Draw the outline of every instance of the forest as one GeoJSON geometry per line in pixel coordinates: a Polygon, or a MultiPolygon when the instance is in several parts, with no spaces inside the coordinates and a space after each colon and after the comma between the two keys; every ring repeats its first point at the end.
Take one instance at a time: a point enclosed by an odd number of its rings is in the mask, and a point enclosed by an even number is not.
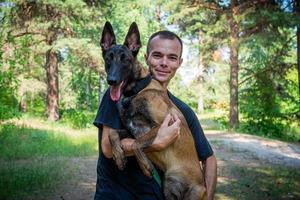
{"type": "Polygon", "coordinates": [[[299,139],[300,106],[300,62],[300,33],[299,2],[291,0],[265,0],[249,1],[245,0],[219,1],[195,1],[173,0],[118,1],[84,0],[66,1],[57,0],[23,1],[2,1],[0,5],[1,12],[0,19],[1,42],[0,57],[0,91],[1,95],[0,120],[6,120],[27,113],[54,121],[62,121],[70,123],[79,128],[91,125],[103,93],[107,87],[99,40],[102,27],[106,21],[110,21],[114,26],[118,40],[121,42],[130,24],[135,21],[140,28],[143,46],[142,51],[139,55],[139,61],[144,62],[143,56],[147,40],[152,33],[159,30],[168,29],[178,34],[184,40],[183,64],[172,83],[170,90],[190,106],[200,115],[204,113],[214,113],[211,118],[218,122],[226,129],[231,129],[278,138],[295,141],[299,139]]]}
{"type": "Polygon", "coordinates": [[[170,92],[189,105],[195,112],[216,154],[218,161],[218,181],[216,199],[299,199],[300,135],[300,2],[295,0],[100,0],[0,0],[0,183],[0,199],[35,199],[92,199],[94,193],[96,178],[96,166],[98,151],[97,129],[93,124],[102,96],[108,87],[99,39],[105,22],[109,21],[113,26],[117,39],[117,43],[122,43],[131,23],[136,22],[141,33],[142,47],[138,56],[139,61],[146,67],[144,56],[148,39],[154,32],[161,30],[171,30],[183,39],[183,62],[169,86],[170,92]]]}

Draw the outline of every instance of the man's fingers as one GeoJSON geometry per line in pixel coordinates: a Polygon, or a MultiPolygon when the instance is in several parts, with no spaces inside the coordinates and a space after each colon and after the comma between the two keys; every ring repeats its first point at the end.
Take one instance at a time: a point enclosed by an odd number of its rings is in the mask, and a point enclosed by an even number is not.
{"type": "Polygon", "coordinates": [[[173,114],[172,116],[174,121],[180,120],[177,114],[173,114]]]}
{"type": "Polygon", "coordinates": [[[179,127],[181,123],[181,120],[177,117],[173,124],[171,125],[175,127],[178,126],[179,127]]]}
{"type": "Polygon", "coordinates": [[[172,117],[170,114],[167,114],[167,115],[164,120],[161,126],[168,126],[169,123],[172,117]]]}

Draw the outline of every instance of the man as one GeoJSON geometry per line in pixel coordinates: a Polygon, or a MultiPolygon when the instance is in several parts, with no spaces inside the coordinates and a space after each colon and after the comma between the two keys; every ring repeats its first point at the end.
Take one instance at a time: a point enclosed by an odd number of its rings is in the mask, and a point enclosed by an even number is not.
{"type": "MultiPolygon", "coordinates": [[[[110,144],[108,138],[108,127],[115,129],[121,129],[122,125],[117,110],[115,103],[109,98],[109,92],[106,92],[102,101],[94,124],[99,127],[99,147],[102,151],[99,157],[97,169],[97,182],[95,199],[111,199],[146,200],[163,199],[162,190],[155,180],[155,179],[144,176],[134,157],[128,157],[128,161],[124,170],[120,171],[114,163],[112,156],[110,144]]],[[[182,62],[182,40],[175,34],[168,31],[160,31],[152,35],[149,39],[145,59],[152,75],[158,81],[167,89],[168,84],[175,74],[182,62]]],[[[169,93],[169,97],[173,102],[181,111],[185,117],[194,138],[199,158],[204,166],[205,180],[207,189],[208,199],[213,199],[214,191],[216,184],[216,159],[211,148],[204,135],[198,120],[194,112],[185,104],[169,93]]],[[[179,134],[179,129],[180,121],[176,115],[174,119],[169,114],[161,126],[157,136],[148,151],[158,151],[166,147],[177,139],[180,139],[179,134]],[[170,126],[170,122],[173,122],[170,126]]],[[[121,141],[124,150],[129,156],[132,152],[131,146],[134,140],[128,138],[121,141]]]]}

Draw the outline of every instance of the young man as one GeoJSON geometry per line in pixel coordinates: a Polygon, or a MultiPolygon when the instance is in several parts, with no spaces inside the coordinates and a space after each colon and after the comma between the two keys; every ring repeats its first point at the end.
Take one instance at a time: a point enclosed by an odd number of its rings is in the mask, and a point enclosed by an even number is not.
{"type": "MultiPolygon", "coordinates": [[[[112,159],[111,147],[108,138],[108,127],[115,129],[121,129],[122,125],[117,111],[116,104],[109,98],[109,92],[106,92],[100,105],[96,119],[94,124],[99,127],[99,148],[102,150],[99,156],[97,171],[97,182],[95,198],[96,199],[144,200],[164,199],[161,188],[155,180],[155,179],[144,176],[134,157],[129,157],[125,169],[120,172],[112,159]]],[[[168,31],[160,31],[152,35],[148,41],[147,50],[145,57],[146,62],[153,77],[160,82],[167,89],[168,84],[175,74],[182,62],[182,40],[175,34],[168,31]]],[[[198,120],[194,112],[185,104],[169,93],[169,97],[173,102],[181,111],[185,117],[194,138],[199,158],[203,164],[204,168],[208,199],[213,199],[214,191],[216,184],[216,159],[210,146],[204,135],[198,120]]],[[[172,121],[171,116],[167,116],[160,128],[158,134],[153,143],[149,151],[157,151],[166,147],[178,138],[180,121],[175,115],[175,121],[171,126],[168,122],[172,121]]],[[[135,139],[123,139],[121,142],[125,152],[130,155],[132,152],[131,145],[135,139]]]]}

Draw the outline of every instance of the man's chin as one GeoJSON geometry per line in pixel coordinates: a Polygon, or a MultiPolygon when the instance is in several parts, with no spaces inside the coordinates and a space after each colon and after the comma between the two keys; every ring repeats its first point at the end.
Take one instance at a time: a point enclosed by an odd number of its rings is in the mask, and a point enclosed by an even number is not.
{"type": "Polygon", "coordinates": [[[155,79],[161,83],[165,83],[168,82],[168,77],[156,76],[155,79]]]}

